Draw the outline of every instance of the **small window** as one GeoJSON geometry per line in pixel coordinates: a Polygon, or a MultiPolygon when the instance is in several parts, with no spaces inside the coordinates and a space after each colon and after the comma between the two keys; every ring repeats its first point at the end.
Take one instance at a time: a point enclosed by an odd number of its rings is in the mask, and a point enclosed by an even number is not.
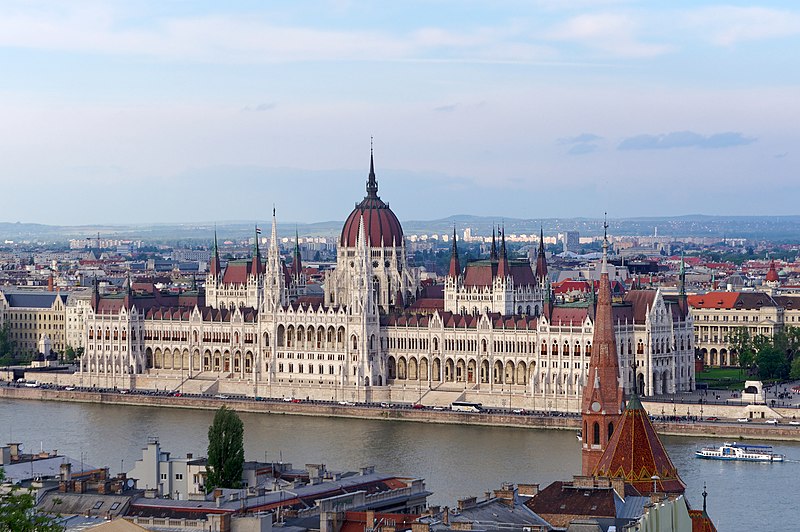
{"type": "Polygon", "coordinates": [[[162,473],[160,476],[161,480],[167,480],[167,475],[166,473],[162,473]]]}
{"type": "Polygon", "coordinates": [[[94,504],[93,509],[93,510],[97,510],[101,508],[103,506],[104,502],[102,501],[98,501],[94,504]]]}
{"type": "Polygon", "coordinates": [[[183,480],[183,475],[180,473],[176,473],[175,478],[177,480],[183,480]]]}
{"type": "Polygon", "coordinates": [[[121,503],[117,502],[114,502],[110,508],[111,511],[113,511],[117,510],[120,506],[121,503]]]}

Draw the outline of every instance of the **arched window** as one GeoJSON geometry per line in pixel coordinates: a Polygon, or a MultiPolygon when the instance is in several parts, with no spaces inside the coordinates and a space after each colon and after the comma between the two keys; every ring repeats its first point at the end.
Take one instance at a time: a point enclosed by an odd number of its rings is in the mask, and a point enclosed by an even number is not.
{"type": "Polygon", "coordinates": [[[608,427],[608,435],[609,441],[611,438],[613,433],[614,427],[613,422],[609,422],[608,427]]]}
{"type": "Polygon", "coordinates": [[[600,429],[599,424],[598,422],[594,422],[593,427],[593,445],[600,445],[600,429]]]}

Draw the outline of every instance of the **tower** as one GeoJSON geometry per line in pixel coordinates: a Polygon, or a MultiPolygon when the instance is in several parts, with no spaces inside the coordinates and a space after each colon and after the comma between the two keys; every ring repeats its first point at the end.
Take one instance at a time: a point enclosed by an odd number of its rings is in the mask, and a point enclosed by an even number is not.
{"type": "Polygon", "coordinates": [[[536,263],[535,275],[540,287],[545,289],[546,285],[546,279],[548,275],[547,264],[543,242],[543,228],[540,226],[540,237],[536,263]]]}
{"type": "Polygon", "coordinates": [[[454,225],[453,234],[453,238],[452,242],[450,264],[449,268],[448,277],[455,281],[461,274],[461,269],[458,255],[457,244],[456,230],[454,225]]]}
{"type": "Polygon", "coordinates": [[[607,223],[604,223],[603,257],[595,317],[591,356],[587,379],[583,389],[582,407],[581,411],[583,423],[582,442],[582,475],[591,475],[596,468],[605,450],[623,411],[623,394],[619,377],[619,366],[614,328],[610,286],[607,262],[608,241],[607,236],[607,223]]]}

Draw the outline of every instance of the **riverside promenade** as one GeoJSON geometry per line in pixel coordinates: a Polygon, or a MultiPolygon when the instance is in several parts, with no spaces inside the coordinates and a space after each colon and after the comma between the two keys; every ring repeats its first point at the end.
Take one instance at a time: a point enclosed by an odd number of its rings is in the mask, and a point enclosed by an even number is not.
{"type": "MultiPolygon", "coordinates": [[[[287,400],[278,398],[253,398],[224,396],[205,396],[84,390],[59,388],[12,386],[0,386],[0,398],[42,401],[58,401],[101,404],[213,410],[225,405],[237,411],[268,414],[351,418],[429,423],[504,426],[536,429],[579,430],[581,418],[575,414],[568,414],[496,409],[480,412],[456,412],[443,407],[426,407],[409,405],[362,403],[338,403],[322,401],[287,400]]],[[[751,439],[782,441],[800,441],[800,425],[795,425],[785,416],[776,424],[769,424],[759,414],[773,411],[764,405],[690,404],[646,401],[642,403],[653,418],[655,427],[660,434],[693,437],[714,437],[737,441],[751,439]],[[750,418],[734,417],[747,408],[755,415],[750,418]],[[703,419],[697,413],[702,405],[704,409],[703,419]]]]}

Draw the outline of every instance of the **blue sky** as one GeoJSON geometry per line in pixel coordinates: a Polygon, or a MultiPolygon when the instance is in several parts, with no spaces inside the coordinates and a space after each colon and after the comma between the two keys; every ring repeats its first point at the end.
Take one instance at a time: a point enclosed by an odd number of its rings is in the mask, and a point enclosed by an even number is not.
{"type": "Polygon", "coordinates": [[[64,224],[217,221],[267,218],[274,202],[282,221],[343,220],[363,193],[372,135],[381,194],[401,219],[432,219],[460,213],[510,217],[633,216],[687,214],[797,214],[800,189],[797,147],[800,143],[800,6],[793,2],[728,3],[591,0],[371,2],[351,1],[90,1],[58,2],[9,0],[0,4],[0,176],[4,199],[1,220],[64,224]]]}

